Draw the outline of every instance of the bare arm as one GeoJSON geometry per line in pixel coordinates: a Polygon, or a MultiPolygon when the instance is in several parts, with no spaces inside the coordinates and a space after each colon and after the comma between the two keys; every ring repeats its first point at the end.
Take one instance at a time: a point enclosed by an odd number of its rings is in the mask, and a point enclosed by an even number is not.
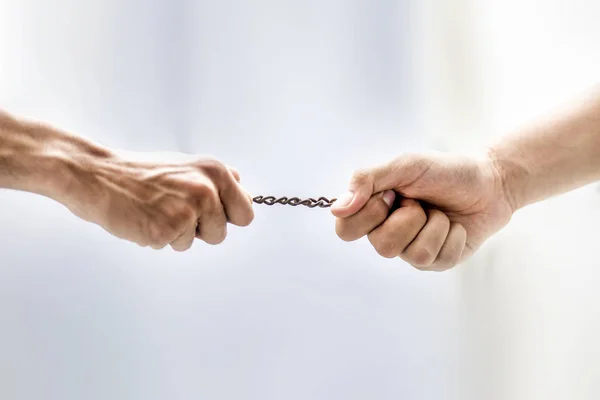
{"type": "Polygon", "coordinates": [[[600,87],[596,87],[558,112],[546,117],[511,136],[505,138],[493,148],[490,153],[494,163],[502,175],[506,192],[514,210],[535,202],[576,189],[600,179],[600,87]]]}
{"type": "Polygon", "coordinates": [[[80,218],[98,225],[117,237],[145,246],[160,248],[170,245],[177,251],[190,249],[195,237],[213,245],[220,243],[225,239],[228,223],[245,227],[253,220],[252,198],[239,183],[239,174],[212,157],[197,157],[184,161],[176,154],[171,160],[140,161],[149,157],[133,153],[117,152],[77,136],[43,124],[22,120],[0,111],[0,188],[25,191],[45,196],[60,202],[80,218]]]}
{"type": "Polygon", "coordinates": [[[110,150],[89,141],[43,124],[20,119],[0,110],[0,188],[5,188],[25,191],[46,196],[61,202],[65,200],[68,193],[74,195],[90,189],[91,182],[86,180],[95,164],[114,156],[110,150]]]}

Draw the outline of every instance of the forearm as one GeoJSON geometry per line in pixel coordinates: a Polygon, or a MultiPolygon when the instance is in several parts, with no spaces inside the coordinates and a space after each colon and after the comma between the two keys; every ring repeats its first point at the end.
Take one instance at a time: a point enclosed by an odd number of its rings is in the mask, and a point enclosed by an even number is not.
{"type": "Polygon", "coordinates": [[[86,171],[94,159],[110,156],[110,151],[86,140],[48,126],[33,122],[22,120],[0,111],[0,188],[6,188],[30,192],[46,196],[61,201],[63,196],[70,191],[83,189],[81,183],[85,179],[86,171]]]}
{"type": "Polygon", "coordinates": [[[509,137],[492,147],[490,154],[503,180],[505,191],[515,210],[535,202],[585,186],[600,179],[600,87],[595,89],[578,99],[553,116],[539,121],[509,137]]]}

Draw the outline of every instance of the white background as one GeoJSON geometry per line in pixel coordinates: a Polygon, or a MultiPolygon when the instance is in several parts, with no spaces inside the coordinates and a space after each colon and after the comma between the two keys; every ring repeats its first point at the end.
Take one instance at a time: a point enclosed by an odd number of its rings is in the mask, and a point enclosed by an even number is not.
{"type": "MultiPolygon", "coordinates": [[[[326,210],[256,207],[256,219],[252,227],[232,230],[226,243],[215,248],[197,243],[189,253],[144,250],[110,237],[100,229],[75,219],[62,206],[28,194],[0,191],[0,397],[10,399],[498,399],[596,398],[598,394],[600,305],[596,254],[597,196],[592,187],[526,210],[468,264],[444,274],[419,273],[402,262],[380,259],[365,240],[347,245],[335,237],[333,219],[326,210]]],[[[110,146],[143,151],[179,151],[214,155],[241,170],[243,183],[254,194],[336,196],[344,190],[351,171],[405,152],[424,149],[461,150],[476,147],[595,82],[598,69],[600,36],[594,24],[600,7],[591,1],[527,1],[302,1],[68,1],[0,1],[0,106],[13,112],[52,123],[110,146]]]]}

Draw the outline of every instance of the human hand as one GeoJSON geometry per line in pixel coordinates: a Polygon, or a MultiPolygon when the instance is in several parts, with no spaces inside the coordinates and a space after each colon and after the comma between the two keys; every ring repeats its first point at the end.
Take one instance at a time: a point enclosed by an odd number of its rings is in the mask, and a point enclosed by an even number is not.
{"type": "Polygon", "coordinates": [[[346,241],[354,241],[366,235],[373,246],[380,255],[387,258],[399,257],[419,269],[440,271],[448,269],[467,259],[492,235],[507,224],[515,210],[507,195],[502,177],[489,156],[480,158],[433,153],[403,155],[385,164],[355,172],[351,180],[349,193],[339,198],[332,207],[332,212],[336,218],[336,231],[339,237],[346,241]]]}
{"type": "Polygon", "coordinates": [[[85,220],[97,224],[114,236],[159,250],[169,245],[176,251],[188,250],[196,238],[213,245],[223,242],[227,234],[227,222],[239,226],[248,226],[254,218],[251,195],[241,186],[239,172],[212,158],[198,156],[184,161],[183,155],[170,155],[171,161],[149,161],[150,157],[140,153],[118,154],[111,153],[109,157],[86,157],[85,162],[76,158],[72,160],[71,177],[68,181],[68,189],[58,200],[65,205],[76,215],[85,220]]]}

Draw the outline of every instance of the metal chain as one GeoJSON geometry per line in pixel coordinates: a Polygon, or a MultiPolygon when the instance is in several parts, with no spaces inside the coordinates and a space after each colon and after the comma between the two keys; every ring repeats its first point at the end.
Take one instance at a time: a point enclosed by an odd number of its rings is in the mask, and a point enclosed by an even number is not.
{"type": "Polygon", "coordinates": [[[283,197],[277,198],[273,196],[257,196],[253,198],[253,202],[258,204],[262,204],[270,206],[277,204],[295,206],[302,205],[311,208],[319,207],[320,208],[328,208],[332,206],[336,199],[329,199],[325,197],[321,197],[317,199],[311,198],[305,199],[301,199],[297,197],[287,198],[289,197],[283,197]]]}

